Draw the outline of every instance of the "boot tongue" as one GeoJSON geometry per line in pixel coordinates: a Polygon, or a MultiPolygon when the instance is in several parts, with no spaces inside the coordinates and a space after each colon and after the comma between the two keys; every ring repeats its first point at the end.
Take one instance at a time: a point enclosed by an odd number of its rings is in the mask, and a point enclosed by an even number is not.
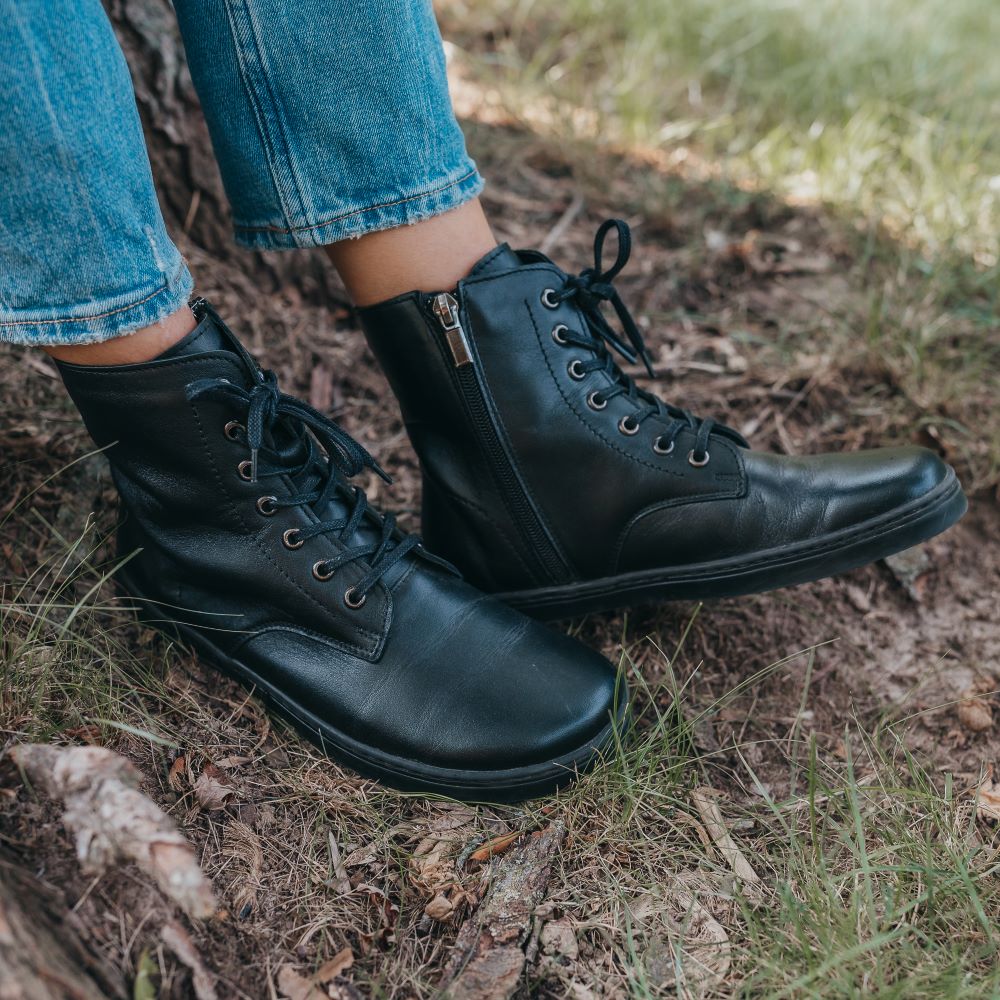
{"type": "Polygon", "coordinates": [[[520,267],[522,263],[521,258],[506,242],[499,245],[482,258],[473,268],[468,275],[469,278],[477,277],[482,275],[506,271],[520,267]]]}
{"type": "Polygon", "coordinates": [[[158,356],[156,360],[165,360],[181,356],[185,356],[218,351],[227,351],[236,353],[229,338],[224,330],[214,321],[214,317],[209,314],[203,317],[194,330],[177,343],[158,356]]]}
{"type": "Polygon", "coordinates": [[[225,356],[224,366],[225,375],[232,380],[241,382],[244,388],[248,389],[260,379],[260,370],[256,360],[247,351],[210,305],[202,299],[191,306],[198,321],[197,326],[185,337],[155,359],[159,362],[184,357],[218,354],[225,356]],[[238,370],[240,376],[232,378],[238,370]]]}

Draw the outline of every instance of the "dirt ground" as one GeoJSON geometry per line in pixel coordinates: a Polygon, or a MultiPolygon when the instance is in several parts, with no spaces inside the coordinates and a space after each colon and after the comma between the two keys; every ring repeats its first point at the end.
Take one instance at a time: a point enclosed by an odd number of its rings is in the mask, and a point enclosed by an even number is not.
{"type": "MultiPolygon", "coordinates": [[[[40,716],[10,686],[34,683],[8,658],[0,719],[4,738],[103,743],[128,755],[144,774],[143,788],[178,821],[216,887],[224,913],[191,933],[222,997],[288,996],[287,966],[305,974],[347,946],[355,962],[317,995],[429,996],[437,990],[460,924],[474,917],[505,856],[457,865],[463,849],[503,835],[567,824],[519,989],[534,996],[618,996],[630,990],[622,900],[686,877],[684,857],[671,859],[669,841],[692,811],[678,797],[686,768],[722,794],[726,814],[798,792],[789,748],[807,735],[834,761],[844,754],[845,727],[898,727],[910,747],[964,788],[1000,755],[1000,725],[970,727],[957,702],[975,693],[992,713],[992,694],[1000,685],[1000,520],[995,489],[979,452],[950,436],[948,408],[919,396],[850,323],[864,312],[867,277],[841,220],[680,172],[651,158],[566,154],[513,127],[470,123],[470,142],[491,182],[484,197],[500,236],[519,246],[543,246],[567,269],[588,266],[593,229],[610,214],[635,224],[636,257],[620,281],[623,296],[646,327],[663,397],[743,429],[756,447],[801,452],[916,441],[943,449],[976,489],[969,515],[958,527],[926,546],[914,579],[884,565],[781,592],[698,607],[680,604],[566,624],[649,684],[638,692],[640,728],[682,688],[677,709],[691,724],[691,746],[651,765],[669,802],[642,791],[627,798],[600,772],[569,793],[521,810],[460,807],[401,796],[339,769],[270,719],[256,701],[113,609],[108,586],[89,599],[102,607],[79,618],[92,651],[73,653],[73,687],[46,680],[40,716]],[[226,788],[217,803],[206,803],[194,789],[208,766],[226,788]],[[102,699],[113,707],[118,725],[94,715],[102,699]],[[443,915],[427,905],[443,893],[452,909],[443,915]]],[[[369,495],[417,527],[420,479],[394,403],[349,314],[318,258],[306,258],[293,283],[286,262],[214,257],[188,239],[184,246],[201,288],[284,384],[337,417],[396,477],[392,487],[369,482],[369,495]]],[[[110,526],[115,501],[101,460],[94,456],[59,472],[89,446],[49,364],[40,353],[0,347],[0,458],[7,488],[0,502],[0,559],[6,655],[31,631],[11,605],[29,605],[33,568],[45,564],[47,588],[72,576],[75,566],[51,563],[83,529],[92,511],[99,529],[110,526]]],[[[151,967],[160,997],[191,996],[191,973],[159,940],[170,909],[132,867],[91,880],[80,873],[56,807],[11,780],[0,789],[0,839],[4,848],[61,893],[97,949],[131,981],[151,967]]],[[[677,985],[654,953],[644,959],[653,992],[672,993],[677,985]]],[[[715,898],[713,917],[733,937],[739,920],[715,898]]],[[[94,580],[86,571],[68,585],[78,598],[94,580]]],[[[717,983],[703,995],[734,989],[717,983]]]]}

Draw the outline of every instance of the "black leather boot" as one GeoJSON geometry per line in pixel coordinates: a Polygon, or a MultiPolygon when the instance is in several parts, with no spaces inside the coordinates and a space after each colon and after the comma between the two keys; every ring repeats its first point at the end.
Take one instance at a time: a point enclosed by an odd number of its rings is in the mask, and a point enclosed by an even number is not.
{"type": "Polygon", "coordinates": [[[367,468],[383,474],[369,454],[334,423],[304,403],[279,392],[273,373],[261,370],[205,302],[194,303],[200,324],[188,338],[153,362],[115,367],[58,366],[96,444],[106,448],[123,507],[118,550],[127,560],[116,577],[154,623],[178,634],[208,662],[255,688],[304,733],[336,759],[398,787],[476,800],[518,800],[550,791],[593,762],[626,710],[624,692],[605,658],[464,584],[452,568],[367,505],[364,492],[346,481],[367,468]]]}
{"type": "Polygon", "coordinates": [[[629,259],[630,235],[625,223],[611,219],[596,234],[594,267],[569,276],[539,252],[499,247],[483,258],[453,294],[410,293],[360,312],[369,342],[392,384],[424,473],[423,534],[432,549],[455,563],[472,583],[539,617],[556,617],[668,598],[701,599],[760,591],[828,576],[867,563],[927,539],[956,522],[967,506],[954,472],[929,450],[906,447],[806,458],[755,453],[735,430],[662,401],[641,388],[617,366],[612,352],[650,366],[642,338],[611,282],[629,259]],[[618,258],[606,271],[601,263],[605,236],[617,230],[618,258]],[[618,334],[601,310],[609,302],[622,328],[618,334]]]}

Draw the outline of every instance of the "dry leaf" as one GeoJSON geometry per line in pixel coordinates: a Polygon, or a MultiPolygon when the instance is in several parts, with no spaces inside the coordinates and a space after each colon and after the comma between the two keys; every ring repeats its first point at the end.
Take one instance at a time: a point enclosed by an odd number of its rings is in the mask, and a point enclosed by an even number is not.
{"type": "Polygon", "coordinates": [[[317,983],[327,983],[341,975],[353,965],[354,957],[351,947],[347,946],[331,959],[324,963],[313,978],[317,983]]]}
{"type": "Polygon", "coordinates": [[[175,921],[170,920],[164,925],[161,932],[163,942],[192,973],[192,986],[197,1000],[217,1000],[213,976],[206,967],[186,930],[175,921]]]}
{"type": "Polygon", "coordinates": [[[736,876],[745,883],[756,884],[760,881],[758,876],[732,837],[725,823],[715,797],[718,792],[706,786],[700,786],[692,791],[691,798],[711,839],[736,876]]]}
{"type": "Polygon", "coordinates": [[[457,880],[456,862],[462,844],[467,843],[472,835],[472,827],[476,818],[474,811],[462,806],[445,809],[430,819],[427,826],[428,832],[413,851],[409,864],[412,880],[416,888],[429,898],[451,887],[457,880]]]}
{"type": "Polygon", "coordinates": [[[425,906],[424,913],[432,919],[439,921],[443,921],[450,917],[455,908],[453,903],[443,894],[438,894],[425,906]]]}
{"type": "Polygon", "coordinates": [[[957,706],[957,712],[960,723],[968,730],[972,732],[984,732],[992,727],[993,719],[991,707],[985,699],[977,696],[964,698],[957,706]]]}
{"type": "Polygon", "coordinates": [[[179,792],[183,790],[186,776],[186,768],[187,764],[185,756],[182,754],[176,758],[170,768],[168,775],[168,786],[173,790],[179,792]]]}
{"type": "Polygon", "coordinates": [[[343,860],[343,868],[358,867],[374,863],[378,858],[378,854],[374,845],[363,845],[350,852],[343,860]]]}
{"type": "Polygon", "coordinates": [[[678,887],[671,892],[670,908],[674,911],[665,922],[665,934],[654,936],[645,956],[647,973],[652,985],[665,989],[675,989],[678,995],[684,999],[714,995],[725,979],[731,965],[731,946],[727,932],[705,907],[686,890],[678,887]]]}
{"type": "Polygon", "coordinates": [[[82,725],[64,729],[63,734],[66,738],[79,740],[89,745],[93,745],[98,746],[102,745],[100,728],[95,725],[82,725]]]}
{"type": "Polygon", "coordinates": [[[233,755],[225,757],[219,760],[216,765],[218,768],[227,770],[235,768],[247,763],[251,762],[253,758],[246,756],[233,755]]]}
{"type": "Polygon", "coordinates": [[[329,1000],[328,996],[325,991],[315,984],[311,978],[307,978],[301,975],[290,965],[283,965],[279,971],[278,976],[278,989],[280,994],[288,1000],[329,1000]]]}
{"type": "Polygon", "coordinates": [[[986,777],[975,792],[977,815],[981,818],[1000,822],[1000,787],[992,782],[991,777],[986,777]]]}
{"type": "Polygon", "coordinates": [[[330,994],[323,987],[341,975],[352,966],[354,959],[353,951],[350,947],[346,947],[326,963],[312,976],[304,976],[297,972],[293,966],[287,964],[281,967],[278,976],[278,988],[281,994],[291,1000],[329,1000],[330,994]]]}
{"type": "Polygon", "coordinates": [[[916,546],[885,558],[884,562],[898,582],[914,602],[919,603],[922,598],[922,592],[925,581],[922,579],[932,565],[928,550],[922,546],[916,546]]]}
{"type": "Polygon", "coordinates": [[[328,831],[328,843],[330,852],[331,864],[334,874],[334,888],[341,894],[350,892],[352,888],[339,847],[332,831],[328,831]]]}
{"type": "Polygon", "coordinates": [[[214,811],[222,808],[225,804],[235,793],[232,786],[221,781],[216,775],[222,773],[211,765],[207,765],[195,784],[194,789],[198,803],[205,811],[214,811]]]}
{"type": "Polygon", "coordinates": [[[540,936],[540,942],[544,952],[562,956],[574,961],[579,957],[579,948],[574,929],[571,923],[565,919],[547,922],[542,929],[540,936]]]}
{"type": "Polygon", "coordinates": [[[486,842],[469,856],[470,860],[478,862],[483,862],[504,852],[523,835],[523,830],[517,830],[491,839],[486,842]]]}

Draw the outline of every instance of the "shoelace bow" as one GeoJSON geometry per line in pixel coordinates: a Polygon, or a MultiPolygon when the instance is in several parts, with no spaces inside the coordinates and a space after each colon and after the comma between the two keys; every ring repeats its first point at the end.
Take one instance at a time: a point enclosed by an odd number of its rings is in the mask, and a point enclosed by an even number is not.
{"type": "MultiPolygon", "coordinates": [[[[199,379],[188,387],[189,399],[208,394],[229,397],[246,410],[246,433],[250,454],[250,481],[288,475],[294,483],[304,476],[307,487],[300,494],[271,499],[273,509],[310,506],[320,519],[315,524],[296,530],[298,543],[332,532],[342,541],[351,538],[365,522],[380,526],[378,538],[346,549],[336,558],[320,561],[324,578],[329,578],[341,567],[359,560],[368,560],[370,571],[350,589],[356,601],[362,602],[371,588],[397,563],[422,543],[417,535],[397,537],[395,515],[377,513],[369,505],[363,489],[346,481],[369,468],[387,483],[392,481],[371,454],[333,421],[306,403],[280,391],[273,371],[257,372],[257,382],[248,390],[224,378],[199,379]],[[305,448],[305,457],[296,465],[287,464],[265,447],[265,436],[281,421],[305,448]],[[347,507],[348,516],[323,520],[321,514],[338,494],[347,507]],[[262,468],[259,458],[262,452],[267,459],[277,458],[275,465],[262,468]],[[325,456],[319,453],[316,443],[322,446],[325,456]]],[[[455,572],[454,568],[421,548],[421,555],[455,572]]]]}
{"type": "Polygon", "coordinates": [[[569,330],[564,332],[565,342],[590,350],[596,357],[577,366],[580,372],[604,371],[613,382],[612,386],[599,392],[601,403],[623,394],[636,407],[629,426],[637,429],[647,419],[654,416],[667,420],[667,429],[658,439],[668,451],[680,432],[686,428],[696,433],[693,454],[699,458],[707,456],[710,436],[714,433],[723,435],[743,447],[749,447],[748,443],[736,430],[709,418],[699,418],[686,409],[667,403],[637,385],[617,364],[609,348],[630,363],[642,361],[650,377],[655,377],[651,359],[640,331],[612,282],[623,269],[631,256],[631,235],[629,225],[620,219],[608,219],[597,229],[594,242],[594,266],[568,277],[563,287],[555,293],[555,300],[563,302],[573,298],[585,317],[590,336],[569,330]],[[617,255],[611,266],[603,270],[604,242],[613,228],[617,236],[617,255]],[[604,302],[610,303],[621,325],[624,339],[615,332],[602,311],[604,302]]]}

